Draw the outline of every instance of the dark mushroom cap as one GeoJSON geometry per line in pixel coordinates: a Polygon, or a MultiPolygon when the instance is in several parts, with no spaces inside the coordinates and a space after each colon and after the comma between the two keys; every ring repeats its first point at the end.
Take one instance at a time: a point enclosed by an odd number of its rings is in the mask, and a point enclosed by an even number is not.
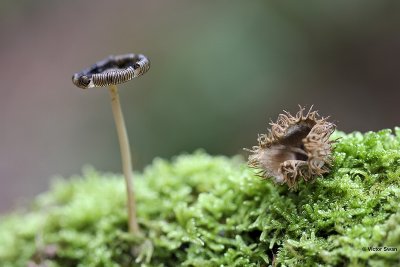
{"type": "Polygon", "coordinates": [[[78,87],[84,89],[95,87],[101,87],[124,83],[147,72],[150,67],[150,62],[144,55],[138,54],[124,54],[126,55],[110,56],[103,60],[96,63],[92,66],[79,72],[74,74],[72,78],[73,83],[78,87]]]}

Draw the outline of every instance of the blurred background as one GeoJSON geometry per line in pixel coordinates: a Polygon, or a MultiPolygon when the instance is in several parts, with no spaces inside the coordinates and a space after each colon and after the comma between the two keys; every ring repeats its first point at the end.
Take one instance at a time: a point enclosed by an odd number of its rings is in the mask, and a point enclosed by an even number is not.
{"type": "Polygon", "coordinates": [[[71,83],[71,75],[111,54],[142,53],[149,57],[152,63],[150,71],[145,75],[119,87],[133,154],[134,169],[139,172],[156,157],[170,158],[177,154],[203,148],[209,153],[229,155],[244,154],[241,148],[255,146],[257,134],[265,132],[270,119],[274,120],[283,109],[293,112],[298,110],[297,105],[313,106],[324,116],[330,115],[340,130],[348,132],[377,130],[399,126],[400,72],[400,2],[367,0],[359,1],[227,1],[148,0],[144,1],[57,1],[53,0],[21,1],[2,0],[0,4],[0,208],[0,214],[25,205],[37,194],[46,190],[52,177],[57,174],[66,177],[80,173],[83,165],[90,164],[101,171],[121,172],[119,148],[107,88],[80,90],[71,83]]]}

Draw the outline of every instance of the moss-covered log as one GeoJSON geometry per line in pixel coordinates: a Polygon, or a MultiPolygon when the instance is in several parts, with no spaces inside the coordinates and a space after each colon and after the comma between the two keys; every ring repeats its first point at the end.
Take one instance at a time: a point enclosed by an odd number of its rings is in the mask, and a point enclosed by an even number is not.
{"type": "Polygon", "coordinates": [[[275,185],[270,181],[262,180],[239,158],[214,157],[201,152],[176,157],[172,162],[157,159],[136,179],[137,211],[143,236],[132,236],[127,233],[127,220],[124,182],[121,175],[98,173],[92,168],[85,168],[82,175],[68,180],[57,179],[49,192],[38,196],[33,207],[27,212],[4,216],[0,223],[0,266],[63,266],[266,266],[270,265],[285,266],[400,266],[400,128],[394,135],[389,129],[378,132],[345,134],[335,133],[333,138],[342,137],[335,145],[332,171],[323,177],[319,177],[312,183],[300,183],[297,191],[290,191],[286,185],[275,185]]]}

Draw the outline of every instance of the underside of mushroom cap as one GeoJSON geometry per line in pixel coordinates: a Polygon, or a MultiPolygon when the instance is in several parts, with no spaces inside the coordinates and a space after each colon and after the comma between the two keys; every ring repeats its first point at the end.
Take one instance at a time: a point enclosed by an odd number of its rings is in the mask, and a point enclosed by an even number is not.
{"type": "Polygon", "coordinates": [[[126,55],[110,56],[103,60],[96,63],[91,67],[74,74],[72,78],[73,83],[78,87],[84,89],[96,87],[101,87],[124,83],[147,72],[150,67],[150,62],[144,55],[138,54],[124,54],[126,55]]]}
{"type": "Polygon", "coordinates": [[[276,183],[285,183],[291,188],[295,188],[299,179],[302,178],[307,181],[328,172],[331,163],[332,143],[329,138],[335,129],[335,125],[327,121],[327,118],[320,117],[316,111],[312,111],[312,106],[307,113],[304,113],[305,108],[301,107],[295,116],[285,111],[284,114],[280,114],[276,122],[270,122],[271,128],[268,133],[259,135],[258,140],[258,145],[249,150],[252,154],[249,157],[248,162],[249,166],[256,168],[260,170],[259,175],[264,178],[273,177],[276,183]]]}

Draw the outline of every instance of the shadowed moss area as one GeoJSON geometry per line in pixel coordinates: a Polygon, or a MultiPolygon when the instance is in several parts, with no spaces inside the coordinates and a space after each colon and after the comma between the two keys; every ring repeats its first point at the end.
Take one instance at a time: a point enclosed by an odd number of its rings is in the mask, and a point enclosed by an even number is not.
{"type": "Polygon", "coordinates": [[[298,191],[289,191],[287,186],[279,186],[255,176],[255,171],[248,168],[242,159],[210,156],[203,152],[178,156],[171,162],[158,159],[141,174],[137,174],[135,182],[139,221],[143,236],[133,237],[126,233],[127,229],[124,182],[121,175],[98,173],[92,168],[85,168],[82,175],[67,180],[57,179],[48,193],[38,196],[29,212],[5,216],[0,221],[0,266],[26,266],[29,261],[42,266],[264,266],[271,264],[286,266],[314,266],[318,264],[325,266],[394,266],[400,263],[400,200],[400,129],[396,129],[394,135],[389,129],[378,132],[344,134],[336,131],[334,138],[342,137],[335,146],[333,169],[329,174],[310,183],[300,183],[298,191]],[[398,251],[369,251],[368,247],[396,247],[398,251]]]}

